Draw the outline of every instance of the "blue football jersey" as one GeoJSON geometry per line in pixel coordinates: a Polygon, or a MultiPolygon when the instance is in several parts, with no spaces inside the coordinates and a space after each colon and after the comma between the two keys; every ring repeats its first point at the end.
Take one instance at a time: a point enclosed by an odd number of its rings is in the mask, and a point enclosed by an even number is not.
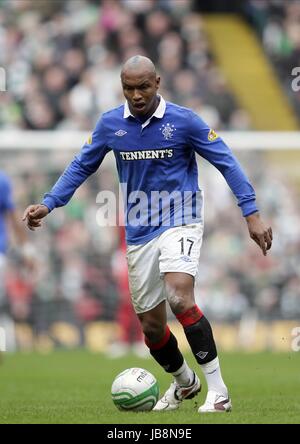
{"type": "Polygon", "coordinates": [[[45,195],[42,203],[48,207],[50,211],[56,207],[65,205],[70,199],[77,188],[92,174],[97,171],[104,157],[109,151],[113,151],[123,194],[125,209],[126,240],[128,244],[144,244],[171,227],[202,221],[202,194],[199,188],[196,153],[206,159],[218,169],[223,175],[236,198],[244,216],[257,212],[254,190],[234,155],[221,138],[192,110],[167,102],[161,96],[159,105],[153,115],[143,123],[131,114],[127,103],[102,115],[89,139],[83,146],[81,151],[68,166],[50,192],[45,195]]]}

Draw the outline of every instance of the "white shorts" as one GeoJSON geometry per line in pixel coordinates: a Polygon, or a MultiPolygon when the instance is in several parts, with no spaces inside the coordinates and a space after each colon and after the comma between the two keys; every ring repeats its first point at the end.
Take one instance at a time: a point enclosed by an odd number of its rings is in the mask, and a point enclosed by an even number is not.
{"type": "Polygon", "coordinates": [[[133,305],[136,313],[142,313],[150,310],[166,299],[163,278],[164,273],[171,272],[177,272],[186,273],[195,277],[198,271],[201,245],[203,234],[203,223],[196,223],[194,224],[170,228],[157,237],[145,244],[139,245],[131,245],[127,246],[127,257],[130,289],[133,305]]]}

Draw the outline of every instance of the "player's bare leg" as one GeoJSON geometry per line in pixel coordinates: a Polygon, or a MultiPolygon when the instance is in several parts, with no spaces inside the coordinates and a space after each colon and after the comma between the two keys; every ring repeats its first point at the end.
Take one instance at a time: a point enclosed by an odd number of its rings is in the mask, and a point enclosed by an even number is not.
{"type": "Polygon", "coordinates": [[[165,301],[163,301],[153,309],[143,313],[137,314],[142,326],[143,332],[146,338],[146,340],[152,343],[157,343],[161,341],[164,337],[167,325],[166,309],[166,305],[165,301]]]}
{"type": "Polygon", "coordinates": [[[193,371],[189,368],[180,351],[175,337],[171,332],[167,324],[166,311],[166,302],[162,301],[158,306],[151,310],[138,315],[145,335],[145,340],[146,344],[149,348],[151,354],[158,363],[164,368],[166,372],[171,373],[174,377],[174,381],[166,394],[157,404],[153,410],[170,410],[177,409],[183,399],[192,397],[200,391],[200,381],[193,371]]]}
{"type": "Polygon", "coordinates": [[[185,334],[195,358],[200,365],[202,369],[206,379],[208,387],[208,394],[205,403],[199,408],[199,412],[206,412],[227,411],[231,410],[231,402],[229,398],[228,391],[221,374],[217,352],[210,324],[201,311],[195,303],[194,294],[194,278],[190,274],[177,272],[179,273],[166,273],[164,278],[168,301],[173,312],[178,320],[183,326],[185,334]]]}

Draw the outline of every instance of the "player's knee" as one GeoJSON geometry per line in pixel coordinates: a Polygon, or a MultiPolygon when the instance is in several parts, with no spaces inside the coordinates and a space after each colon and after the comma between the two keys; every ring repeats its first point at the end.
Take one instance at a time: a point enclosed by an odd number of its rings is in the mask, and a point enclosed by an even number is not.
{"type": "Polygon", "coordinates": [[[193,289],[183,283],[178,281],[172,284],[168,283],[166,286],[167,298],[172,311],[176,315],[182,313],[191,308],[194,304],[194,300],[193,289]]]}
{"type": "Polygon", "coordinates": [[[190,309],[193,305],[193,303],[189,303],[184,296],[180,296],[175,299],[171,299],[169,302],[171,309],[174,315],[182,314],[183,313],[190,309]]]}

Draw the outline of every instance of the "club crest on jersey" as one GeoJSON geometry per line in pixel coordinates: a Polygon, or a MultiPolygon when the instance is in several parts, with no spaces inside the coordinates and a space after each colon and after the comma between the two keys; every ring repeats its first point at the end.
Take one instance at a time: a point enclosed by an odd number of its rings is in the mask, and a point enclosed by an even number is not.
{"type": "Polygon", "coordinates": [[[172,139],[174,131],[176,131],[176,127],[175,129],[174,125],[170,125],[170,123],[165,124],[167,125],[163,124],[159,129],[163,135],[165,140],[169,140],[172,139]]]}
{"type": "Polygon", "coordinates": [[[208,140],[211,141],[213,141],[218,138],[218,136],[216,132],[212,129],[210,129],[208,136],[208,140]]]}

